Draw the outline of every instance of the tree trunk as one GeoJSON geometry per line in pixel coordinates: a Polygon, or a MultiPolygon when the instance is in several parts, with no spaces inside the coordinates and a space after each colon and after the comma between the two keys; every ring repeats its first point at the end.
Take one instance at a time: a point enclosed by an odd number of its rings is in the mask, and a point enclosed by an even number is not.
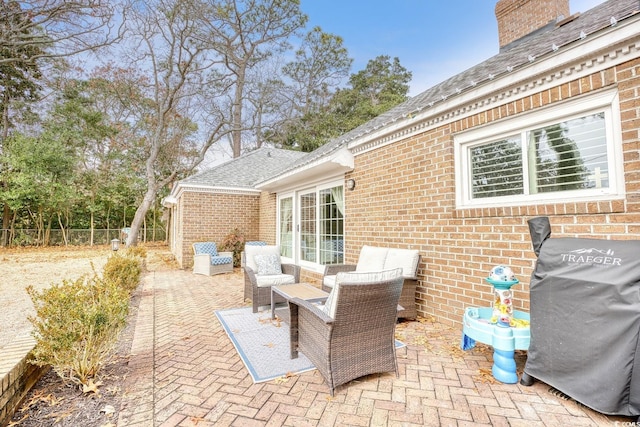
{"type": "MultiPolygon", "coordinates": [[[[58,222],[62,235],[65,247],[68,246],[68,240],[65,228],[65,226],[62,221],[62,219],[60,213],[57,214],[58,222]]],[[[50,230],[50,225],[49,228],[50,230]]]]}
{"type": "Polygon", "coordinates": [[[245,83],[244,79],[245,71],[245,67],[241,67],[238,72],[232,112],[232,144],[233,158],[240,157],[242,146],[242,130],[243,126],[242,119],[242,104],[244,96],[244,87],[245,83]]]}
{"type": "Polygon", "coordinates": [[[9,231],[11,220],[11,211],[8,205],[5,202],[3,210],[2,231],[2,239],[0,243],[0,246],[9,246],[10,240],[9,242],[9,238],[10,232],[9,231]]]}
{"type": "Polygon", "coordinates": [[[126,247],[132,246],[136,246],[138,239],[138,234],[141,227],[144,221],[146,214],[152,205],[155,199],[156,193],[156,188],[148,188],[146,193],[141,203],[138,207],[136,211],[132,222],[130,226],[130,232],[127,238],[126,243],[126,247]]]}
{"type": "Polygon", "coordinates": [[[90,246],[93,246],[94,244],[94,213],[95,212],[91,211],[90,216],[90,246]]]}

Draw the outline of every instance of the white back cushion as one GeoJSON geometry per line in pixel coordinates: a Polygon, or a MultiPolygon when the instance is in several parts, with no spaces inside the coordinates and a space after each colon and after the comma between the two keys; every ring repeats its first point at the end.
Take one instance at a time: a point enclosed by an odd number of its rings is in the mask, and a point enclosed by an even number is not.
{"type": "Polygon", "coordinates": [[[369,283],[393,279],[402,275],[402,270],[398,268],[384,271],[360,273],[354,272],[339,272],[336,276],[335,284],[328,297],[323,308],[325,313],[332,318],[335,318],[335,315],[340,293],[341,283],[369,283]]]}
{"type": "Polygon", "coordinates": [[[245,259],[246,265],[252,269],[256,274],[258,271],[258,267],[254,257],[257,255],[275,255],[280,256],[280,249],[278,245],[254,246],[250,245],[245,247],[245,259]]]}
{"type": "Polygon", "coordinates": [[[323,277],[323,285],[328,286],[326,287],[332,288],[335,286],[336,276],[337,275],[328,275],[323,277]]]}
{"type": "Polygon", "coordinates": [[[376,247],[364,245],[361,250],[356,267],[356,272],[378,272],[384,270],[385,259],[389,250],[388,248],[380,247],[376,247]]]}
{"type": "Polygon", "coordinates": [[[384,269],[401,268],[403,271],[402,275],[405,277],[415,277],[417,273],[416,272],[419,256],[418,250],[402,249],[395,249],[389,249],[384,264],[384,269]]]}

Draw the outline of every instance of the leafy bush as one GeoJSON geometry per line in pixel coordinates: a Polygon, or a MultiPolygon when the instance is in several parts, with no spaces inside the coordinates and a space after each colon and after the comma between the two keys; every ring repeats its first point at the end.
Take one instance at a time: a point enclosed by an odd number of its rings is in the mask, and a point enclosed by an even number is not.
{"type": "Polygon", "coordinates": [[[41,366],[50,365],[58,375],[66,381],[86,386],[90,386],[101,368],[106,362],[114,347],[120,332],[125,327],[129,306],[129,292],[113,281],[101,279],[95,275],[92,277],[84,276],[74,281],[65,280],[60,284],[54,284],[49,288],[39,292],[31,285],[26,289],[36,308],[36,316],[28,317],[34,327],[33,335],[36,339],[36,345],[32,353],[31,363],[41,366]]]}
{"type": "MultiPolygon", "coordinates": [[[[127,249],[125,256],[118,253],[113,254],[108,258],[103,270],[103,277],[105,281],[112,283],[125,289],[131,293],[136,289],[140,281],[142,270],[142,262],[140,257],[134,255],[141,252],[127,249]]],[[[146,256],[146,251],[143,255],[146,256]]]]}
{"type": "Polygon", "coordinates": [[[146,259],[147,255],[147,249],[141,246],[131,246],[126,248],[125,253],[126,254],[131,256],[140,258],[142,260],[146,259]]]}
{"type": "Polygon", "coordinates": [[[243,233],[237,228],[234,228],[230,233],[226,235],[222,241],[220,246],[219,251],[233,251],[233,263],[234,267],[239,267],[241,264],[241,254],[244,249],[245,238],[243,233]]]}

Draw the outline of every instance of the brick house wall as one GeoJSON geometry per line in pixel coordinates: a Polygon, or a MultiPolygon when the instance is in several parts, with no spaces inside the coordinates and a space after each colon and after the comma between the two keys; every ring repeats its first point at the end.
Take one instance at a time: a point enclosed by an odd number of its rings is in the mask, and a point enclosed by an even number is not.
{"type": "Polygon", "coordinates": [[[275,244],[277,240],[276,237],[277,227],[276,223],[277,219],[277,199],[276,194],[263,191],[260,196],[260,210],[259,239],[266,242],[271,245],[275,244]]]}
{"type": "Polygon", "coordinates": [[[640,61],[635,60],[549,89],[516,99],[511,102],[435,128],[410,138],[356,155],[355,169],[344,178],[356,179],[356,190],[345,192],[346,263],[356,263],[360,248],[363,244],[418,249],[422,256],[417,297],[418,311],[422,316],[433,316],[452,325],[460,322],[464,308],[468,306],[489,306],[493,299],[491,286],[484,281],[491,267],[501,263],[512,267],[521,283],[514,287],[515,309],[529,310],[528,284],[536,259],[531,246],[527,220],[542,215],[550,217],[553,237],[591,237],[605,239],[640,239],[640,142],[639,138],[640,110],[640,61]],[[515,207],[456,210],[453,134],[604,88],[618,86],[619,94],[627,200],[618,200],[578,203],[558,203],[515,207]]]}
{"type": "MultiPolygon", "coordinates": [[[[173,251],[181,268],[191,268],[193,264],[193,256],[192,243],[198,241],[213,241],[220,245],[223,240],[233,229],[238,228],[245,236],[246,240],[261,240],[260,229],[261,225],[260,216],[260,195],[255,195],[214,192],[199,192],[185,191],[179,199],[178,205],[174,210],[179,228],[176,233],[176,239],[173,251]]],[[[276,236],[274,231],[271,236],[276,236]]]]}

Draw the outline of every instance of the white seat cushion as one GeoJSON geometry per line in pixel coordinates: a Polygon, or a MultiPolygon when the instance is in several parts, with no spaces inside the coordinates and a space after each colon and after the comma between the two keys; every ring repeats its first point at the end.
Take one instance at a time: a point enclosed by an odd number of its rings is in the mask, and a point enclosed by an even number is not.
{"type": "Polygon", "coordinates": [[[295,284],[295,279],[293,275],[285,274],[279,274],[277,275],[256,275],[256,283],[258,287],[264,287],[277,286],[287,284],[295,284]]]}
{"type": "Polygon", "coordinates": [[[417,250],[403,249],[397,249],[393,248],[388,251],[384,264],[384,269],[400,268],[403,270],[402,277],[415,277],[417,273],[417,266],[419,257],[419,253],[417,250]]]}
{"type": "Polygon", "coordinates": [[[384,265],[387,254],[389,250],[388,248],[380,247],[376,247],[364,245],[361,250],[356,267],[356,272],[378,272],[384,270],[384,265]]]}

